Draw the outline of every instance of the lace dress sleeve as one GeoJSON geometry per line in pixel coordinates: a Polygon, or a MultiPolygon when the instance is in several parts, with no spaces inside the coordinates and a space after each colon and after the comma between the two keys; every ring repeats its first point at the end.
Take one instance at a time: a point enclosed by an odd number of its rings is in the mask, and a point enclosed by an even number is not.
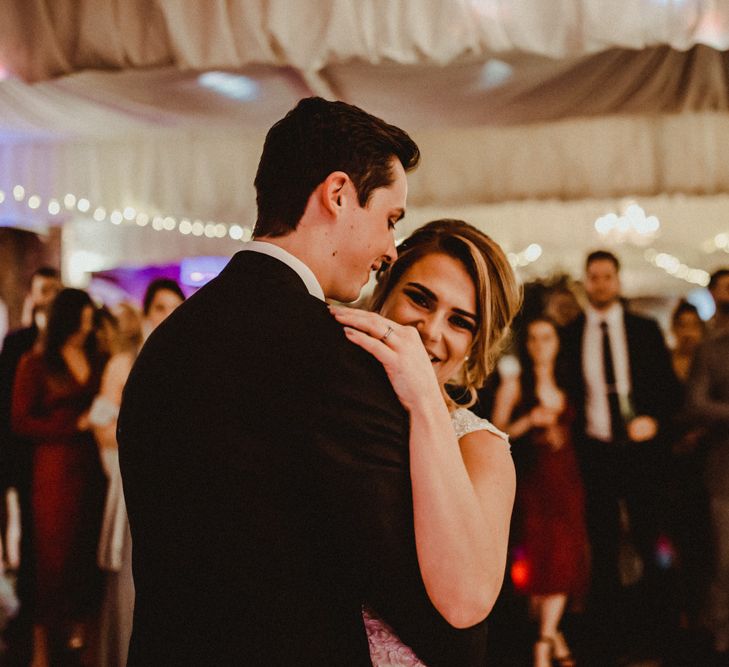
{"type": "Polygon", "coordinates": [[[452,422],[456,435],[459,440],[466,435],[473,432],[481,430],[485,430],[490,432],[502,439],[508,447],[509,443],[508,435],[497,428],[487,420],[479,417],[469,410],[464,408],[457,408],[451,415],[452,422]]]}

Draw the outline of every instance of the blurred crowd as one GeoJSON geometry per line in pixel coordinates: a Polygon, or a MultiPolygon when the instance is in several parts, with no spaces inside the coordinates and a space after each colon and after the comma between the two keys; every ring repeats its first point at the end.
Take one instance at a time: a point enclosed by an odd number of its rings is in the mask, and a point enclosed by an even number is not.
{"type": "Polygon", "coordinates": [[[499,605],[492,616],[491,641],[502,649],[491,664],[573,665],[577,655],[586,665],[617,665],[651,659],[669,665],[729,664],[729,268],[713,272],[708,288],[717,308],[711,320],[703,322],[695,306],[682,299],[675,303],[670,317],[670,348],[656,320],[633,311],[621,292],[619,257],[605,250],[589,254],[579,283],[565,276],[551,282],[526,285],[524,305],[511,351],[483,391],[480,412],[510,434],[517,471],[517,498],[513,516],[510,571],[499,605]]]}
{"type": "MultiPolygon", "coordinates": [[[[729,268],[714,272],[708,287],[717,311],[706,323],[691,303],[678,301],[671,316],[670,348],[656,320],[633,312],[621,293],[619,257],[604,250],[586,257],[584,277],[525,285],[525,303],[511,349],[480,394],[479,412],[510,435],[519,484],[513,518],[509,569],[502,596],[492,615],[492,664],[574,665],[576,658],[592,667],[649,656],[677,666],[729,661],[729,268]]],[[[41,666],[61,664],[125,665],[134,598],[130,538],[120,477],[115,429],[122,391],[143,340],[186,298],[176,282],[160,278],[149,285],[140,311],[131,303],[99,308],[85,291],[63,287],[57,270],[43,267],[33,275],[28,301],[28,326],[6,335],[0,356],[0,468],[2,488],[0,622],[4,623],[4,664],[41,666]]]]}
{"type": "Polygon", "coordinates": [[[132,620],[134,590],[131,572],[131,542],[122,489],[115,432],[123,386],[144,339],[186,298],[176,281],[158,278],[148,286],[141,310],[129,303],[120,303],[112,309],[96,306],[86,291],[63,287],[57,270],[43,267],[34,273],[27,302],[29,325],[6,335],[0,356],[0,466],[3,502],[2,561],[4,587],[0,587],[0,607],[4,622],[2,665],[125,665],[132,620]]]}

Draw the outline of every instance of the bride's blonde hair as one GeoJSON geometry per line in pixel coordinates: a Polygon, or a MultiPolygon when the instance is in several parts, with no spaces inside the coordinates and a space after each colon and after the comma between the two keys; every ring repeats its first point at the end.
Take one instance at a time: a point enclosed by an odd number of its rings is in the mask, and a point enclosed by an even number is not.
{"type": "Polygon", "coordinates": [[[452,219],[439,219],[431,222],[418,229],[398,246],[398,259],[390,265],[383,266],[377,274],[377,283],[370,304],[370,310],[380,311],[389,295],[410,267],[427,255],[444,254],[461,262],[474,283],[477,300],[477,325],[469,354],[461,367],[460,376],[452,380],[467,390],[470,399],[464,405],[472,405],[476,400],[476,391],[483,385],[498,359],[508,335],[511,323],[521,305],[522,291],[511,266],[501,247],[488,236],[464,221],[452,219]]]}

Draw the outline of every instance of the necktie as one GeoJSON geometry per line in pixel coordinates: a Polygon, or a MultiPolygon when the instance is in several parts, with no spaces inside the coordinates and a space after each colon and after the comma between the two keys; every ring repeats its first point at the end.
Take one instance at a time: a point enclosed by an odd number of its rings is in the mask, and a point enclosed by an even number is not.
{"type": "Polygon", "coordinates": [[[623,444],[626,440],[626,435],[625,423],[622,416],[620,406],[620,398],[617,389],[615,374],[607,322],[603,321],[599,324],[602,331],[602,350],[604,374],[607,387],[612,438],[613,443],[623,444]]]}

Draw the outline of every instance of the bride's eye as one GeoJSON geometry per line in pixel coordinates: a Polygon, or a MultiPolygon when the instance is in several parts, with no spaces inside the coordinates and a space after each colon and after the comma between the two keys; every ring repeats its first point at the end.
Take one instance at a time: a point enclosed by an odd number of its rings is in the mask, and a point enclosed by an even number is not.
{"type": "Polygon", "coordinates": [[[426,307],[430,304],[426,296],[420,292],[415,290],[405,290],[405,294],[416,304],[422,307],[426,307]]]}
{"type": "Polygon", "coordinates": [[[451,319],[452,324],[456,327],[464,329],[472,333],[475,333],[475,324],[471,321],[458,315],[454,315],[451,319]]]}

